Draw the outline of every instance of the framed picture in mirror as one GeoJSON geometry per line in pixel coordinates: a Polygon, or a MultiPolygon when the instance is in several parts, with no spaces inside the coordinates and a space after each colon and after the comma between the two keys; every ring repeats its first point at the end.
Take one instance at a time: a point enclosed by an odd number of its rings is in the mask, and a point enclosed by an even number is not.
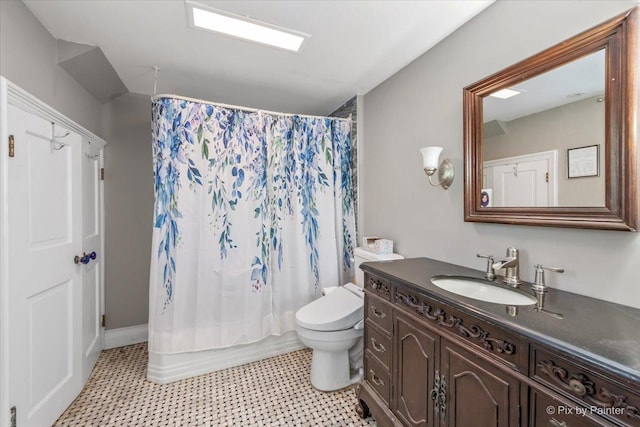
{"type": "Polygon", "coordinates": [[[567,167],[568,173],[568,178],[572,178],[595,177],[599,176],[599,145],[593,145],[589,146],[573,148],[567,150],[567,155],[568,163],[567,167]]]}

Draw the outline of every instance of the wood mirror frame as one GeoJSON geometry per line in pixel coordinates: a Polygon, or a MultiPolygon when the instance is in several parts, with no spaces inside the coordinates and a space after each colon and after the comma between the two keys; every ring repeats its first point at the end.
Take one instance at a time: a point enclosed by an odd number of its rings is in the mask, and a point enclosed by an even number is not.
{"type": "Polygon", "coordinates": [[[464,88],[464,173],[465,177],[464,204],[465,221],[528,225],[636,231],[638,203],[636,133],[637,92],[636,79],[638,7],[636,7],[597,26],[464,88]],[[483,98],[500,89],[509,87],[594,52],[606,48],[605,117],[605,146],[603,152],[605,156],[605,207],[480,207],[483,172],[483,98]]]}

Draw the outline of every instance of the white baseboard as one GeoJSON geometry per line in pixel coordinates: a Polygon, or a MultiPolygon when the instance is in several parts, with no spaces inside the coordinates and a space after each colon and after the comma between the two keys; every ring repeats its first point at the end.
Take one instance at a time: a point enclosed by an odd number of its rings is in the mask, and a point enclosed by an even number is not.
{"type": "Polygon", "coordinates": [[[280,336],[271,336],[259,342],[227,348],[207,350],[174,354],[158,354],[150,351],[147,373],[147,380],[159,384],[167,384],[178,380],[195,376],[252,362],[306,348],[300,341],[295,330],[280,336]]]}
{"type": "Polygon", "coordinates": [[[104,331],[104,349],[109,349],[148,341],[148,328],[147,323],[143,325],[139,325],[115,329],[104,331]]]}

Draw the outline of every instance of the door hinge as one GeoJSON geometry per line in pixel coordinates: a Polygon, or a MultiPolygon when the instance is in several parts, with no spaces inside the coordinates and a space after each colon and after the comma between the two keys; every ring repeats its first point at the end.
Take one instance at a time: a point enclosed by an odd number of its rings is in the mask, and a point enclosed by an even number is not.
{"type": "Polygon", "coordinates": [[[101,317],[101,327],[106,327],[106,316],[104,313],[101,317]]]}
{"type": "Polygon", "coordinates": [[[8,140],[9,149],[9,153],[8,154],[10,158],[13,158],[15,155],[15,144],[14,137],[13,135],[9,135],[8,140]]]}
{"type": "Polygon", "coordinates": [[[547,171],[545,174],[545,180],[547,184],[549,181],[549,174],[547,171]]]}
{"type": "Polygon", "coordinates": [[[100,180],[104,180],[105,178],[105,170],[106,169],[102,168],[100,170],[100,180]]]}
{"type": "Polygon", "coordinates": [[[12,427],[16,427],[17,423],[17,411],[16,406],[12,406],[10,409],[10,426],[12,427]]]}

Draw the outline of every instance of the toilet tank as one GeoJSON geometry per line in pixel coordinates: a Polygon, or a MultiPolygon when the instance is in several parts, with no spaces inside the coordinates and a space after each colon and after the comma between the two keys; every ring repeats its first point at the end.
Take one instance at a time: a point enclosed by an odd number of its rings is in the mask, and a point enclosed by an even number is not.
{"type": "Polygon", "coordinates": [[[405,258],[403,256],[398,254],[394,254],[380,255],[368,250],[361,247],[357,247],[354,251],[355,268],[356,280],[356,284],[360,287],[364,287],[364,272],[360,269],[360,265],[362,262],[379,261],[383,261],[401,259],[405,258]]]}

